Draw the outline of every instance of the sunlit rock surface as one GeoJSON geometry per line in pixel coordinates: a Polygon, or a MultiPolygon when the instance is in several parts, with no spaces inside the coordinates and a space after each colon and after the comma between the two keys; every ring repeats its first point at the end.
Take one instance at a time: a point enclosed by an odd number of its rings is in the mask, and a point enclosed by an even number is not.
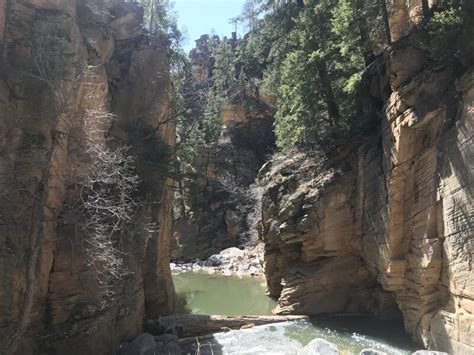
{"type": "Polygon", "coordinates": [[[1,0],[0,5],[0,43],[2,50],[0,70],[0,188],[0,353],[30,354],[34,352],[63,354],[108,353],[115,350],[122,337],[140,333],[145,314],[154,316],[169,312],[173,302],[173,290],[169,267],[168,244],[171,233],[172,192],[161,175],[147,169],[147,154],[135,138],[139,127],[148,127],[154,132],[152,138],[173,146],[175,138],[174,125],[165,120],[170,100],[170,86],[167,41],[143,36],[140,23],[143,12],[137,5],[119,0],[1,0]],[[114,284],[113,295],[107,295],[95,275],[97,269],[86,256],[86,242],[81,227],[63,217],[68,207],[80,202],[80,193],[85,174],[92,163],[84,148],[87,143],[83,133],[85,118],[93,112],[106,112],[115,116],[112,125],[93,120],[93,142],[98,145],[111,144],[111,149],[130,146],[136,157],[135,163],[141,183],[140,189],[147,189],[159,203],[150,210],[140,209],[133,222],[135,230],[123,238],[124,276],[114,284]],[[153,231],[145,230],[145,225],[157,226],[153,231]]]}
{"type": "Polygon", "coordinates": [[[474,250],[473,155],[474,103],[474,67],[459,68],[456,74],[450,65],[434,71],[423,71],[423,56],[407,42],[385,57],[387,77],[373,76],[371,85],[384,103],[384,115],[378,135],[349,146],[329,162],[320,156],[296,151],[274,159],[261,177],[265,190],[262,201],[261,237],[266,245],[264,266],[270,295],[279,298],[278,313],[313,314],[332,312],[367,312],[383,316],[396,315],[398,307],[403,317],[406,329],[416,340],[430,348],[456,354],[474,353],[473,303],[474,299],[474,279],[471,273],[474,250]]]}

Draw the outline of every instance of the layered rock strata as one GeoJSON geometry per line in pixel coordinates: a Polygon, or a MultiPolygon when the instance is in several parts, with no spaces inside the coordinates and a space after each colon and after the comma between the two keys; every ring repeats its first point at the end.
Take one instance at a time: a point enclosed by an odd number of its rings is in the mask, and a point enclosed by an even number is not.
{"type": "MultiPolygon", "coordinates": [[[[474,69],[470,51],[472,35],[460,39],[456,59],[434,65],[435,60],[418,45],[427,39],[421,31],[398,42],[371,67],[367,85],[372,96],[385,104],[379,133],[373,137],[352,145],[336,157],[329,160],[303,152],[294,152],[288,157],[276,158],[262,173],[261,181],[266,186],[262,201],[261,237],[265,244],[265,268],[269,294],[280,299],[276,313],[313,314],[332,312],[367,312],[384,316],[400,311],[407,330],[413,338],[429,348],[456,354],[474,353],[474,279],[471,274],[474,250],[473,154],[474,102],[474,69]]],[[[473,31],[468,20],[465,32],[473,31]]]]}
{"type": "MultiPolygon", "coordinates": [[[[124,336],[140,333],[144,317],[169,313],[173,300],[173,290],[169,267],[168,244],[171,233],[173,196],[165,175],[155,170],[156,164],[148,152],[160,142],[163,151],[175,141],[174,124],[168,120],[170,86],[167,41],[145,36],[142,31],[143,10],[135,4],[116,0],[40,0],[2,0],[0,4],[0,45],[2,52],[0,74],[0,171],[0,353],[12,354],[47,353],[112,353],[124,336]],[[124,234],[113,238],[119,250],[120,277],[112,276],[113,293],[98,275],[114,273],[104,254],[104,259],[90,259],[91,241],[85,234],[84,224],[92,221],[74,220],[69,212],[76,206],[83,206],[85,182],[91,179],[92,169],[113,156],[126,156],[140,182],[133,197],[140,202],[124,234]]],[[[120,171],[125,166],[121,163],[114,166],[120,171]]]]}

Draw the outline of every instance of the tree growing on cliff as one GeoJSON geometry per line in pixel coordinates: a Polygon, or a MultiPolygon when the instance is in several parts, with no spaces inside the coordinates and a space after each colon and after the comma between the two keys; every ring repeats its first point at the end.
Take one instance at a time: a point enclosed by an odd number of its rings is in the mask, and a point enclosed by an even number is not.
{"type": "Polygon", "coordinates": [[[67,96],[67,87],[74,86],[78,87],[80,82],[84,77],[88,67],[84,56],[78,56],[77,61],[68,62],[66,58],[66,54],[73,50],[69,41],[62,36],[51,32],[50,24],[39,24],[43,28],[38,29],[36,34],[32,37],[27,45],[31,53],[31,66],[29,71],[25,74],[30,78],[36,80],[53,99],[54,103],[50,108],[56,110],[56,116],[59,120],[64,119],[64,116],[70,114],[73,109],[67,96]],[[70,65],[63,65],[67,62],[70,65]]]}
{"type": "Polygon", "coordinates": [[[195,149],[201,145],[217,141],[221,127],[220,120],[221,112],[225,104],[229,102],[234,94],[239,91],[237,86],[238,80],[236,69],[236,55],[232,40],[225,38],[221,39],[217,36],[204,35],[197,43],[196,48],[192,50],[190,54],[191,60],[195,61],[205,68],[209,77],[202,80],[193,79],[191,64],[187,64],[185,69],[176,80],[179,91],[176,95],[179,99],[178,129],[180,138],[179,148],[188,148],[195,149]]]}
{"type": "Polygon", "coordinates": [[[392,39],[388,14],[386,0],[378,0],[382,15],[383,22],[385,31],[386,40],[388,45],[392,45],[392,39]]]}
{"type": "Polygon", "coordinates": [[[340,51],[335,45],[337,38],[332,28],[334,22],[330,22],[333,16],[332,10],[337,2],[329,0],[325,1],[309,1],[304,8],[298,10],[293,27],[287,36],[288,48],[283,55],[283,59],[278,66],[281,73],[278,94],[279,98],[276,119],[277,144],[282,148],[289,147],[297,143],[314,144],[321,144],[328,139],[343,135],[346,128],[346,118],[351,109],[351,102],[347,98],[347,94],[344,90],[344,83],[342,79],[361,71],[361,66],[356,69],[345,66],[346,58],[342,58],[340,51]]]}
{"type": "MultiPolygon", "coordinates": [[[[16,353],[31,325],[40,285],[45,279],[44,271],[40,266],[53,260],[44,260],[45,250],[52,250],[56,241],[54,230],[68,224],[78,231],[82,228],[84,232],[80,234],[88,264],[98,275],[99,285],[104,287],[104,291],[110,297],[110,278],[103,280],[100,275],[116,275],[124,257],[116,231],[130,218],[125,218],[133,207],[133,191],[136,180],[133,170],[133,160],[125,148],[115,149],[108,147],[103,132],[106,126],[100,126],[111,120],[104,104],[91,107],[84,113],[78,106],[78,97],[89,98],[95,103],[94,92],[82,92],[83,96],[77,95],[81,88],[97,87],[97,80],[87,81],[89,75],[93,75],[93,67],[87,65],[84,52],[80,51],[74,35],[66,36],[58,29],[56,21],[39,21],[30,40],[21,43],[30,60],[23,62],[21,75],[22,87],[30,88],[29,98],[40,99],[31,103],[34,107],[39,101],[45,106],[40,109],[41,115],[38,119],[42,133],[30,137],[25,131],[23,144],[34,145],[25,148],[33,154],[27,162],[40,167],[41,172],[27,184],[12,182],[10,191],[2,191],[2,196],[8,199],[10,195],[27,196],[19,203],[25,203],[27,210],[31,209],[30,221],[24,227],[29,228],[28,245],[25,256],[27,263],[25,270],[25,283],[21,293],[21,310],[11,333],[0,352],[16,353]],[[72,186],[66,186],[74,169],[64,170],[65,158],[70,156],[75,153],[80,157],[74,163],[88,162],[79,169],[83,179],[72,186]],[[40,144],[33,142],[31,137],[40,137],[40,144]],[[85,114],[84,127],[80,127],[81,117],[85,114]],[[65,188],[71,189],[64,195],[65,188]],[[63,197],[71,201],[62,201],[63,197]]],[[[22,172],[15,172],[16,166],[12,171],[12,177],[17,175],[23,179],[22,172]]],[[[57,236],[68,239],[68,232],[57,236]]]]}
{"type": "Polygon", "coordinates": [[[155,35],[160,33],[164,34],[181,36],[180,32],[177,26],[176,16],[174,12],[174,3],[169,0],[138,0],[138,3],[144,8],[144,24],[149,33],[155,35]]]}
{"type": "Polygon", "coordinates": [[[213,88],[216,94],[222,96],[226,96],[229,94],[229,90],[237,83],[236,68],[235,69],[236,61],[236,57],[235,52],[230,40],[225,38],[219,42],[213,54],[214,60],[212,75],[213,88]]]}
{"type": "Polygon", "coordinates": [[[123,266],[124,252],[122,248],[122,239],[132,235],[131,227],[138,203],[135,197],[138,184],[138,178],[135,172],[135,158],[128,147],[112,148],[106,132],[111,125],[114,118],[108,111],[105,103],[96,103],[81,113],[71,100],[71,88],[82,85],[85,91],[84,96],[95,100],[94,91],[96,84],[96,67],[82,63],[72,63],[71,67],[64,68],[68,43],[62,38],[49,35],[34,37],[31,43],[32,67],[30,76],[47,89],[48,94],[54,99],[53,107],[55,111],[52,116],[57,119],[55,144],[66,144],[67,140],[81,148],[80,153],[88,162],[83,171],[80,192],[67,201],[58,219],[61,224],[73,225],[80,229],[84,238],[84,253],[87,263],[95,273],[97,281],[103,292],[103,301],[111,301],[115,292],[113,284],[126,273],[123,266]],[[81,128],[70,118],[83,116],[83,124],[81,128]]]}
{"type": "MultiPolygon", "coordinates": [[[[137,197],[139,179],[136,173],[135,164],[135,157],[128,146],[115,146],[107,136],[108,130],[112,125],[114,117],[108,110],[105,103],[97,103],[81,112],[74,113],[83,117],[81,127],[76,127],[70,135],[68,139],[76,140],[82,149],[80,153],[87,162],[79,177],[80,190],[67,200],[59,218],[60,223],[64,225],[73,225],[84,239],[84,249],[85,261],[94,273],[102,293],[102,300],[104,304],[113,301],[114,297],[117,292],[116,283],[127,274],[124,262],[126,255],[124,245],[134,234],[134,218],[140,203],[137,197]]],[[[95,67],[88,67],[84,75],[83,81],[86,91],[95,85],[95,67]]]]}
{"type": "Polygon", "coordinates": [[[324,148],[342,141],[365,125],[365,119],[358,93],[363,71],[373,60],[371,41],[383,37],[383,18],[378,1],[368,0],[326,0],[284,1],[260,0],[259,5],[260,17],[255,30],[245,36],[238,49],[237,68],[242,71],[249,77],[263,78],[262,91],[278,97],[278,106],[275,125],[278,146],[282,149],[288,148],[296,144],[302,144],[324,148]]]}
{"type": "Polygon", "coordinates": [[[171,0],[138,0],[138,3],[144,8],[144,27],[152,36],[166,36],[170,42],[171,46],[170,55],[172,70],[182,66],[185,55],[181,45],[183,40],[183,33],[178,27],[177,16],[174,9],[174,2],[171,0]]]}
{"type": "Polygon", "coordinates": [[[115,292],[114,283],[126,274],[126,270],[123,264],[123,251],[120,244],[123,238],[128,238],[134,234],[132,230],[134,217],[138,206],[138,202],[135,197],[139,183],[139,179],[135,172],[135,157],[130,154],[128,147],[109,148],[107,139],[96,137],[107,132],[100,132],[100,126],[109,127],[114,117],[102,107],[98,107],[93,110],[86,110],[84,121],[84,131],[86,135],[85,153],[89,156],[91,162],[81,188],[80,200],[74,212],[84,222],[80,224],[86,236],[86,243],[85,247],[89,265],[93,267],[100,285],[107,296],[113,296],[115,292]]]}

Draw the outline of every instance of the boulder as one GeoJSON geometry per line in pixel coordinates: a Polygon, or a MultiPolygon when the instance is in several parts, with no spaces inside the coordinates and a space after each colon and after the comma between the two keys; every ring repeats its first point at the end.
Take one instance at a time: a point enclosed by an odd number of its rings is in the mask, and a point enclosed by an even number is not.
{"type": "Polygon", "coordinates": [[[162,354],[164,353],[163,344],[162,345],[161,342],[159,347],[158,345],[153,348],[150,349],[146,351],[143,355],[155,355],[162,354]]]}
{"type": "Polygon", "coordinates": [[[208,258],[209,259],[205,262],[205,266],[218,266],[222,263],[222,259],[223,259],[222,255],[216,254],[215,254],[208,258]]]}
{"type": "Polygon", "coordinates": [[[95,55],[99,63],[102,64],[109,62],[112,56],[114,49],[114,42],[112,37],[106,31],[96,28],[88,28],[84,31],[86,42],[89,48],[95,55]]]}
{"type": "Polygon", "coordinates": [[[154,336],[148,333],[144,333],[135,338],[132,342],[122,344],[119,349],[117,353],[121,355],[146,355],[153,354],[157,349],[157,345],[154,336]]]}
{"type": "Polygon", "coordinates": [[[171,342],[178,342],[179,338],[175,335],[173,334],[165,334],[155,337],[155,339],[156,343],[161,342],[165,344],[165,345],[171,342]]]}
{"type": "Polygon", "coordinates": [[[68,15],[74,17],[76,13],[76,0],[63,1],[65,0],[29,0],[26,2],[30,4],[34,7],[39,9],[59,11],[60,12],[68,15]]]}
{"type": "Polygon", "coordinates": [[[170,342],[165,346],[163,350],[163,354],[169,354],[178,355],[183,353],[183,352],[181,348],[178,343],[174,342],[170,342]]]}
{"type": "Polygon", "coordinates": [[[220,254],[223,258],[228,259],[241,259],[243,258],[245,254],[244,250],[234,247],[223,250],[223,251],[220,252],[220,254]]]}
{"type": "Polygon", "coordinates": [[[382,351],[374,349],[363,349],[360,353],[360,355],[388,355],[388,354],[382,351]]]}
{"type": "Polygon", "coordinates": [[[144,13],[142,8],[138,4],[132,3],[125,3],[114,8],[111,12],[115,17],[115,19],[109,23],[114,39],[119,40],[123,40],[130,39],[134,38],[138,36],[142,33],[142,26],[144,13]]]}
{"type": "Polygon", "coordinates": [[[259,257],[257,256],[256,258],[251,260],[249,264],[249,266],[257,267],[257,268],[261,266],[261,262],[259,257]]]}
{"type": "Polygon", "coordinates": [[[78,15],[81,19],[83,21],[89,24],[103,24],[103,25],[107,24],[111,21],[112,17],[109,11],[104,11],[103,4],[92,3],[83,1],[79,1],[77,5],[77,9],[78,15]]]}
{"type": "Polygon", "coordinates": [[[424,52],[417,48],[411,47],[407,47],[402,49],[396,50],[390,53],[389,65],[388,66],[388,71],[391,81],[392,88],[395,89],[406,83],[423,69],[426,59],[424,52]]]}
{"type": "Polygon", "coordinates": [[[337,346],[323,339],[318,338],[313,340],[307,345],[302,349],[298,351],[298,355],[337,355],[339,354],[337,346]]]}

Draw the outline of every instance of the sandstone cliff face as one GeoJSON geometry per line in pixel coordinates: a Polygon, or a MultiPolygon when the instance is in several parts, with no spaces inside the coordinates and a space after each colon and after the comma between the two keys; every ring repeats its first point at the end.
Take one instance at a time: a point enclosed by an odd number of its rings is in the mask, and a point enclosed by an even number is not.
{"type": "Polygon", "coordinates": [[[351,147],[337,158],[328,161],[302,152],[293,152],[290,158],[277,158],[261,178],[266,187],[262,202],[263,211],[260,234],[266,246],[265,267],[269,293],[279,299],[278,313],[316,314],[330,312],[367,312],[379,315],[396,314],[396,307],[401,312],[407,331],[419,342],[430,348],[456,354],[469,354],[474,352],[473,278],[471,274],[474,250],[474,218],[473,187],[474,66],[467,48],[471,48],[472,36],[465,37],[459,56],[461,63],[431,66],[427,53],[417,45],[423,41],[422,34],[415,34],[396,44],[376,65],[372,65],[371,94],[385,103],[379,135],[351,147]]]}
{"type": "Polygon", "coordinates": [[[186,207],[186,216],[177,218],[175,235],[177,246],[173,254],[175,260],[191,261],[195,258],[206,258],[227,248],[240,246],[248,241],[249,222],[247,218],[255,206],[255,196],[250,186],[254,181],[259,169],[273,149],[274,144],[273,123],[273,106],[258,90],[255,85],[248,85],[244,92],[223,108],[221,131],[219,141],[199,148],[197,157],[193,165],[196,172],[192,180],[185,183],[184,203],[186,207]]]}
{"type": "Polygon", "coordinates": [[[140,333],[144,317],[168,313],[173,302],[173,290],[169,267],[168,244],[171,233],[172,193],[163,171],[157,171],[149,153],[160,142],[162,148],[174,145],[174,124],[167,121],[170,90],[167,42],[142,35],[141,24],[143,12],[137,5],[119,0],[57,1],[47,0],[1,0],[0,5],[0,45],[2,52],[0,75],[0,162],[1,166],[0,235],[0,353],[32,353],[112,353],[123,336],[140,333]],[[80,203],[84,182],[96,157],[86,148],[91,144],[111,152],[129,145],[140,182],[137,194],[142,202],[130,227],[130,233],[120,238],[124,273],[114,282],[114,295],[107,294],[96,275],[104,270],[102,261],[90,262],[88,242],[81,225],[67,217],[70,207],[80,203]]]}

